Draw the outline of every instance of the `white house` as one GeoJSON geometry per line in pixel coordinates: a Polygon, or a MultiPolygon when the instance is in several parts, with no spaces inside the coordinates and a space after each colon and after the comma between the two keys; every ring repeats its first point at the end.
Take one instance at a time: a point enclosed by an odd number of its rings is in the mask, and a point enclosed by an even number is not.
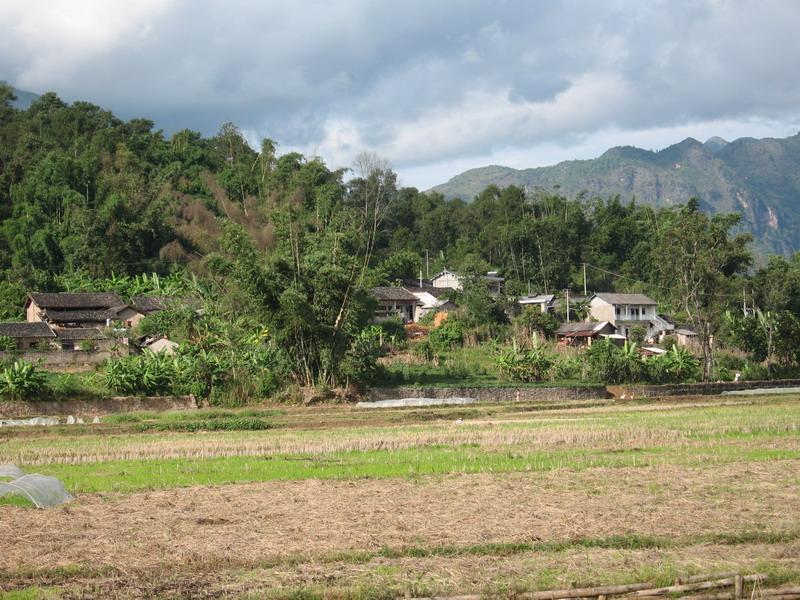
{"type": "Polygon", "coordinates": [[[524,307],[527,306],[533,306],[539,308],[542,313],[553,312],[555,311],[555,296],[551,294],[539,294],[531,296],[523,296],[517,302],[524,307]]]}
{"type": "Polygon", "coordinates": [[[590,317],[598,321],[607,321],[615,326],[619,333],[627,337],[633,327],[640,326],[646,330],[645,339],[654,339],[662,332],[671,330],[675,326],[657,314],[657,304],[654,300],[643,294],[607,293],[594,293],[589,302],[590,317]]]}
{"type": "MultiPolygon", "coordinates": [[[[433,287],[442,288],[452,288],[456,290],[463,290],[463,276],[457,274],[446,269],[430,279],[433,287]]],[[[502,288],[505,280],[497,271],[488,271],[485,275],[481,276],[481,280],[485,282],[491,294],[498,295],[502,292],[502,288]]]]}

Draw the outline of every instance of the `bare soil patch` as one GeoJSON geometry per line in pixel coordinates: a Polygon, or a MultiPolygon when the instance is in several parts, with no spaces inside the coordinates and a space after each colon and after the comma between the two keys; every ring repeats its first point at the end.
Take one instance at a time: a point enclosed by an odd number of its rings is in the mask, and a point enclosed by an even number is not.
{"type": "Polygon", "coordinates": [[[677,536],[765,529],[779,531],[800,528],[800,494],[798,488],[799,460],[762,463],[718,465],[702,468],[675,467],[600,469],[494,475],[466,475],[408,480],[305,481],[190,488],[127,495],[109,494],[86,495],[67,505],[42,512],[0,506],[0,573],[74,565],[144,569],[212,562],[246,566],[290,555],[312,556],[347,550],[375,550],[385,547],[461,545],[529,540],[564,540],[629,534],[677,536]]]}

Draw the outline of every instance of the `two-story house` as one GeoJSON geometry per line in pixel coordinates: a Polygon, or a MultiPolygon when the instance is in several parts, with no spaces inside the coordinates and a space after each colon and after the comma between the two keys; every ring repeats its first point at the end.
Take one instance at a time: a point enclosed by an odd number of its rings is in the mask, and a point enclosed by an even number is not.
{"type": "Polygon", "coordinates": [[[654,338],[664,331],[674,327],[657,314],[657,304],[654,300],[643,294],[607,293],[594,293],[589,301],[590,317],[598,321],[606,321],[612,324],[617,328],[617,332],[627,337],[633,327],[640,326],[646,330],[645,339],[654,338]]]}

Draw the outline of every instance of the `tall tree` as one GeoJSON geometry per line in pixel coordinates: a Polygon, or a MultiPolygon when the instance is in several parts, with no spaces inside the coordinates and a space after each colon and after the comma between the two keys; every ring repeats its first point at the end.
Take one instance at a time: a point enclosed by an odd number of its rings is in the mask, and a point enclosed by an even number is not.
{"type": "Polygon", "coordinates": [[[657,240],[652,251],[652,264],[656,266],[655,279],[664,293],[681,311],[697,331],[703,355],[703,377],[705,381],[711,377],[714,361],[714,337],[718,330],[725,307],[736,295],[732,294],[731,277],[744,271],[753,262],[747,246],[751,239],[748,233],[731,236],[730,230],[739,220],[738,215],[716,215],[712,217],[700,212],[698,200],[694,199],[684,207],[663,212],[660,220],[657,240]]]}

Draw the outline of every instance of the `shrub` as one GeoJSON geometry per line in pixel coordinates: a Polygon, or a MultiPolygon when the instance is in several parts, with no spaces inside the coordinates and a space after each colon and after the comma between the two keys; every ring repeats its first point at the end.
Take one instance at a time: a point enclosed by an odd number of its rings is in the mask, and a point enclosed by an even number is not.
{"type": "Polygon", "coordinates": [[[55,344],[47,340],[40,340],[31,345],[31,349],[36,352],[45,353],[54,351],[59,348],[55,344]]]}
{"type": "Polygon", "coordinates": [[[636,349],[636,343],[630,344],[626,341],[622,349],[609,340],[604,339],[595,342],[587,349],[586,354],[592,379],[599,382],[616,384],[621,383],[633,383],[641,381],[646,377],[646,367],[636,349]]]}
{"type": "Polygon", "coordinates": [[[40,371],[31,363],[21,360],[17,360],[7,367],[0,371],[0,396],[13,400],[24,400],[31,399],[41,393],[46,388],[46,375],[40,371]]]}
{"type": "Polygon", "coordinates": [[[440,326],[434,329],[430,332],[428,341],[434,353],[441,353],[463,345],[464,331],[463,324],[458,320],[449,318],[440,326]]]}
{"type": "Polygon", "coordinates": [[[115,359],[106,363],[105,370],[105,384],[114,391],[121,394],[134,394],[151,395],[172,394],[176,393],[181,379],[181,370],[175,357],[160,353],[146,351],[141,355],[134,355],[115,359]]]}
{"type": "Polygon", "coordinates": [[[7,352],[16,352],[18,349],[16,341],[12,338],[4,335],[0,335],[0,351],[7,352]]]}
{"type": "Polygon", "coordinates": [[[538,307],[525,306],[519,315],[513,322],[516,329],[530,340],[536,333],[546,338],[551,338],[559,326],[558,320],[551,314],[543,313],[538,307]]]}
{"type": "Polygon", "coordinates": [[[661,346],[665,349],[670,349],[674,346],[678,345],[678,340],[676,336],[672,335],[665,335],[661,342],[661,346]]]}
{"type": "Polygon", "coordinates": [[[376,379],[380,371],[377,360],[383,354],[381,346],[382,328],[377,326],[372,326],[363,330],[354,337],[341,365],[343,373],[351,380],[361,383],[370,383],[376,379]]]}
{"type": "Polygon", "coordinates": [[[86,352],[94,352],[98,350],[98,346],[95,340],[81,340],[79,344],[79,349],[86,352]]]}
{"type": "Polygon", "coordinates": [[[211,419],[192,421],[183,421],[152,423],[144,423],[135,427],[135,431],[160,431],[183,432],[210,431],[251,431],[266,430],[274,427],[271,423],[261,418],[243,417],[223,419],[211,419]]]}
{"type": "Polygon", "coordinates": [[[519,349],[515,342],[512,347],[501,351],[496,358],[496,363],[499,369],[505,376],[514,381],[526,383],[541,381],[549,377],[552,368],[555,362],[554,358],[541,346],[525,349],[519,349]]]}
{"type": "Polygon", "coordinates": [[[393,345],[400,343],[406,339],[406,332],[404,324],[398,319],[390,319],[380,323],[378,326],[381,330],[384,344],[389,343],[393,345]]]}
{"type": "Polygon", "coordinates": [[[639,344],[644,343],[647,331],[645,327],[641,325],[636,325],[631,327],[628,333],[628,340],[633,343],[639,344]]]}

